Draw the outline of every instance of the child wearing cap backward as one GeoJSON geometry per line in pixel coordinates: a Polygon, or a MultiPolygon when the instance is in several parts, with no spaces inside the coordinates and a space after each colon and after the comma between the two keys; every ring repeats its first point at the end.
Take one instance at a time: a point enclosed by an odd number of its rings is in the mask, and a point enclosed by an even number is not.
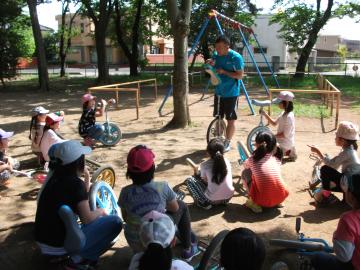
{"type": "Polygon", "coordinates": [[[47,163],[50,160],[48,154],[49,149],[52,145],[58,143],[66,141],[56,132],[60,127],[60,123],[63,119],[64,117],[60,115],[58,115],[54,113],[51,113],[46,116],[45,120],[45,124],[42,137],[41,136],[40,143],[40,149],[44,159],[47,163]]]}
{"type": "Polygon", "coordinates": [[[293,111],[294,107],[293,105],[294,93],[287,91],[281,91],[278,96],[274,103],[280,102],[279,103],[278,107],[284,111],[278,116],[276,120],[272,119],[263,109],[261,112],[269,122],[271,125],[276,126],[277,124],[277,132],[275,135],[278,143],[284,154],[284,156],[288,156],[290,160],[296,161],[297,157],[295,146],[295,119],[293,111]]]}
{"type": "Polygon", "coordinates": [[[69,140],[52,146],[49,151],[50,158],[48,179],[44,184],[38,196],[38,201],[35,220],[35,239],[43,255],[52,256],[62,256],[67,254],[67,250],[65,250],[64,243],[66,236],[66,229],[63,222],[58,213],[59,208],[64,205],[69,206],[74,213],[79,216],[81,223],[81,229],[86,239],[84,246],[78,252],[70,254],[70,260],[66,262],[63,269],[94,269],[100,255],[110,248],[111,244],[121,231],[122,227],[122,223],[119,215],[107,215],[105,210],[98,208],[92,212],[89,203],[88,187],[90,180],[90,175],[85,166],[85,155],[91,154],[91,147],[83,146],[80,142],[73,140],[69,140]],[[84,174],[84,181],[79,177],[84,174]]]}
{"type": "Polygon", "coordinates": [[[128,269],[131,270],[154,270],[152,269],[161,270],[193,270],[194,268],[185,262],[177,259],[173,260],[172,247],[175,241],[175,227],[171,218],[165,214],[156,211],[152,211],[143,217],[139,233],[141,241],[146,251],[137,253],[132,257],[130,265],[128,269]]]}
{"type": "Polygon", "coordinates": [[[173,220],[177,227],[179,234],[179,238],[183,246],[182,258],[189,261],[199,253],[196,237],[191,230],[191,223],[189,211],[187,205],[182,201],[178,201],[174,192],[165,181],[154,181],[155,164],[154,161],[155,156],[152,150],[143,145],[138,145],[130,150],[127,157],[127,177],[132,180],[132,184],[126,186],[121,190],[118,202],[122,212],[126,224],[124,232],[126,240],[134,252],[139,252],[145,249],[140,240],[139,235],[139,231],[141,223],[141,218],[151,211],[154,210],[159,212],[168,214],[173,220]]]}
{"type": "Polygon", "coordinates": [[[94,141],[100,138],[104,131],[103,125],[97,124],[96,121],[96,117],[100,117],[103,116],[105,108],[107,104],[106,100],[101,99],[101,107],[96,109],[96,97],[91,95],[92,94],[88,93],[82,96],[82,100],[83,110],[81,117],[79,121],[78,129],[80,136],[84,138],[84,144],[89,146],[93,146],[95,142],[94,141]]]}
{"type": "MultiPolygon", "coordinates": [[[[341,147],[341,152],[335,157],[331,158],[326,154],[324,155],[315,145],[309,145],[311,152],[315,153],[324,163],[320,170],[320,175],[322,186],[322,188],[328,191],[341,191],[340,184],[340,179],[345,173],[352,174],[360,172],[360,160],[357,151],[358,147],[357,142],[359,139],[359,127],[353,123],[348,121],[341,121],[335,134],[335,145],[341,147]],[[341,172],[337,171],[341,166],[341,172]]],[[[324,193],[324,196],[317,199],[320,200],[324,203],[329,199],[336,200],[335,196],[330,196],[330,193],[324,193]]]]}
{"type": "Polygon", "coordinates": [[[318,270],[327,269],[325,270],[342,269],[340,270],[360,269],[360,193],[360,173],[354,174],[349,173],[344,175],[341,179],[340,184],[341,189],[345,194],[345,200],[351,207],[353,209],[341,215],[336,229],[333,235],[333,244],[334,254],[320,252],[311,257],[311,261],[313,269],[318,270]]]}
{"type": "Polygon", "coordinates": [[[14,132],[7,132],[2,129],[0,129],[0,186],[3,185],[7,185],[11,176],[11,173],[13,169],[17,169],[20,167],[20,163],[15,159],[7,155],[7,151],[9,147],[9,139],[13,136],[14,132]]]}

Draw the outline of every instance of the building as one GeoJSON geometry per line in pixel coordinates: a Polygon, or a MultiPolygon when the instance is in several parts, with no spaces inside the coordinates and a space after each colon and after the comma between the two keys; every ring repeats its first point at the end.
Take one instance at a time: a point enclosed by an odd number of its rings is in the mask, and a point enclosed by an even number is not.
{"type": "Polygon", "coordinates": [[[342,43],[342,40],[340,35],[319,35],[316,43],[314,47],[314,48],[317,52],[317,57],[337,57],[339,53],[337,53],[339,48],[342,43]]]}

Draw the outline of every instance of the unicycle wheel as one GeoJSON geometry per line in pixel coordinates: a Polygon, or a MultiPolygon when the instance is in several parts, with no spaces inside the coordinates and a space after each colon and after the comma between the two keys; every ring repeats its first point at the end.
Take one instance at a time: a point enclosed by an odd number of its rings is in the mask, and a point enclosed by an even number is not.
{"type": "Polygon", "coordinates": [[[226,124],[224,120],[219,118],[216,118],[212,120],[212,121],[209,125],[207,130],[206,139],[208,144],[212,139],[217,138],[224,140],[226,139],[226,128],[227,128],[226,124]]]}

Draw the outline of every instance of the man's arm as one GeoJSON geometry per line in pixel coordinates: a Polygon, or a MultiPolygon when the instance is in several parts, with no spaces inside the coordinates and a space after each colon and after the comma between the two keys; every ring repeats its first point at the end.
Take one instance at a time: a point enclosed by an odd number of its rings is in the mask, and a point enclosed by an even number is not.
{"type": "Polygon", "coordinates": [[[218,74],[222,74],[234,79],[239,79],[239,80],[243,78],[244,71],[241,69],[242,70],[231,71],[227,71],[223,69],[218,69],[216,70],[218,74]]]}

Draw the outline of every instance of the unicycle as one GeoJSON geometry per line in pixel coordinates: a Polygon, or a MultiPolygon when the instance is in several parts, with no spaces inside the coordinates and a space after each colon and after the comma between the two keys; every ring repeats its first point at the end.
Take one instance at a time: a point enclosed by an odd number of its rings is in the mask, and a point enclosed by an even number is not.
{"type": "Polygon", "coordinates": [[[117,215],[121,217],[121,214],[120,209],[117,203],[117,198],[110,185],[107,183],[103,181],[99,181],[94,183],[91,187],[89,194],[89,198],[90,208],[93,212],[97,208],[101,208],[105,209],[106,213],[109,215],[117,215]]]}
{"type": "Polygon", "coordinates": [[[220,111],[220,101],[221,97],[219,96],[218,95],[217,102],[217,114],[216,114],[214,119],[211,122],[208,127],[206,137],[206,138],[208,144],[212,139],[216,138],[220,138],[223,141],[225,141],[226,137],[226,130],[227,126],[225,121],[221,118],[220,111]]]}
{"type": "MultiPolygon", "coordinates": [[[[122,134],[120,128],[114,123],[110,122],[110,120],[107,113],[107,105],[105,108],[105,121],[103,124],[102,123],[104,132],[98,140],[100,142],[104,145],[107,146],[113,146],[117,144],[121,139],[122,138],[122,134]]],[[[116,100],[112,99],[109,102],[109,104],[114,104],[116,100]]]]}

